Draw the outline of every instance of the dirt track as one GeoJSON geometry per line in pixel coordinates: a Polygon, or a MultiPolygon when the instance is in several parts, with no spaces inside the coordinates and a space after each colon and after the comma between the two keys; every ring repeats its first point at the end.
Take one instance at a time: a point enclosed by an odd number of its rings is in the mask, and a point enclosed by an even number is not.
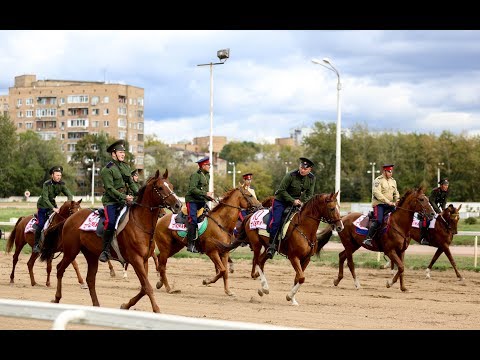
{"type": "MultiPolygon", "coordinates": [[[[277,256],[275,261],[266,264],[266,273],[271,293],[260,298],[257,292],[261,282],[250,278],[250,262],[245,260],[236,261],[234,273],[229,276],[231,290],[236,294],[232,298],[224,294],[222,280],[207,287],[202,284],[202,280],[213,276],[214,266],[205,255],[198,259],[170,259],[167,268],[170,284],[182,292],[175,294],[166,294],[164,289],[154,290],[162,313],[205,318],[253,322],[293,327],[316,329],[480,329],[480,274],[473,272],[461,272],[465,279],[464,285],[458,282],[453,271],[434,271],[430,280],[426,279],[423,271],[407,270],[405,277],[408,293],[401,293],[398,282],[391,288],[385,288],[386,280],[391,277],[389,270],[356,269],[362,288],[356,291],[347,268],[344,278],[337,288],[331,284],[337,273],[336,269],[311,265],[306,269],[306,281],[296,296],[299,306],[292,306],[285,298],[293,283],[294,271],[287,259],[277,256]]],[[[9,285],[12,255],[0,253],[0,298],[6,298],[39,301],[51,301],[55,295],[56,278],[54,274],[51,289],[45,286],[45,264],[37,261],[35,268],[36,280],[41,285],[31,288],[26,264],[28,256],[22,254],[17,265],[14,287],[9,285]]],[[[132,269],[129,269],[128,278],[123,280],[120,263],[115,263],[116,278],[110,277],[107,265],[101,265],[97,277],[97,292],[101,306],[119,308],[121,303],[136,295],[139,283],[132,269]]],[[[65,273],[62,303],[91,305],[89,291],[80,289],[73,270],[69,268],[65,273]]],[[[0,317],[0,329],[49,329],[52,324],[46,321],[0,317]]],[[[145,296],[133,309],[151,312],[151,305],[145,296]]],[[[77,259],[83,274],[86,274],[86,264],[81,253],[77,259]]],[[[151,272],[149,278],[154,288],[157,281],[156,273],[151,272]]],[[[79,325],[71,325],[71,329],[89,329],[79,325]]]]}

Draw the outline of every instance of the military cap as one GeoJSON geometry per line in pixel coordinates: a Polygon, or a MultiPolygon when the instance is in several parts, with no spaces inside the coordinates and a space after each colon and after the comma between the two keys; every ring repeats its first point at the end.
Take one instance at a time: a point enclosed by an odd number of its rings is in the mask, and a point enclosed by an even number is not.
{"type": "Polygon", "coordinates": [[[131,172],[131,176],[139,176],[138,169],[136,169],[131,172]]]}
{"type": "Polygon", "coordinates": [[[243,175],[243,179],[248,180],[252,180],[253,174],[251,173],[247,173],[243,175]]]}
{"type": "Polygon", "coordinates": [[[210,156],[205,157],[195,162],[197,163],[199,167],[202,167],[204,165],[208,165],[210,164],[209,157],[210,156]]]}
{"type": "Polygon", "coordinates": [[[309,160],[308,158],[302,157],[300,159],[299,157],[300,162],[300,166],[303,168],[307,168],[315,166],[314,165],[313,161],[309,160]]]}
{"type": "Polygon", "coordinates": [[[384,164],[383,166],[383,170],[389,171],[393,170],[394,165],[392,164],[384,164]]]}
{"type": "Polygon", "coordinates": [[[449,182],[447,178],[445,178],[438,182],[439,185],[449,185],[449,182]]]}
{"type": "Polygon", "coordinates": [[[54,173],[55,172],[59,172],[63,173],[63,167],[61,166],[56,166],[52,167],[49,171],[49,173],[50,175],[54,173]]]}
{"type": "Polygon", "coordinates": [[[110,153],[118,151],[126,151],[125,146],[125,141],[122,139],[115,142],[107,148],[107,152],[110,153]]]}

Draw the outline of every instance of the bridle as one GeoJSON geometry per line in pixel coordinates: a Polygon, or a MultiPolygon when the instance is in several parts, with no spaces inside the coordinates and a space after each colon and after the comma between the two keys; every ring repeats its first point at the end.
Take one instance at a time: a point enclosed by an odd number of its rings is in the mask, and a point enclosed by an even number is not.
{"type": "MultiPolygon", "coordinates": [[[[339,221],[341,220],[340,214],[338,217],[332,219],[331,217],[327,218],[323,216],[319,217],[321,218],[316,218],[310,215],[304,215],[306,216],[313,219],[313,220],[321,222],[324,222],[330,225],[334,224],[339,221]]],[[[330,198],[332,197],[328,197],[323,200],[323,201],[326,205],[327,211],[329,211],[332,209],[329,209],[327,205],[330,203],[334,202],[336,201],[330,198]]],[[[337,207],[339,206],[335,206],[335,209],[339,208],[337,207]]]]}
{"type": "MultiPolygon", "coordinates": [[[[246,194],[241,187],[237,187],[237,188],[246,200],[248,204],[248,208],[246,210],[248,211],[252,209],[255,209],[261,206],[261,204],[259,205],[258,206],[253,204],[250,198],[254,198],[253,197],[252,193],[246,194]]],[[[239,206],[236,206],[228,204],[222,201],[218,201],[219,204],[222,204],[229,207],[235,208],[239,210],[240,210],[244,209],[239,206]]]]}

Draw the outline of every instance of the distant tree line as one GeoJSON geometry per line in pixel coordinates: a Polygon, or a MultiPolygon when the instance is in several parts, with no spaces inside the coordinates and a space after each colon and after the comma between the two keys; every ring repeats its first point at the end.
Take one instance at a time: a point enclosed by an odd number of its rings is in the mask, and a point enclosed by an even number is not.
{"type": "MultiPolygon", "coordinates": [[[[366,126],[357,125],[342,134],[341,171],[341,202],[369,202],[371,198],[371,163],[375,162],[378,171],[384,163],[395,163],[394,174],[401,194],[410,188],[424,185],[428,192],[437,185],[437,170],[440,162],[441,178],[447,177],[451,183],[449,201],[480,202],[480,196],[475,190],[479,177],[477,167],[480,162],[480,136],[469,137],[464,133],[457,135],[445,130],[441,135],[397,132],[381,133],[370,132],[366,126]]],[[[33,196],[40,194],[43,182],[49,178],[48,170],[55,165],[62,165],[65,171],[63,179],[76,195],[88,194],[91,187],[90,159],[95,159],[97,168],[103,167],[111,158],[105,149],[115,140],[107,134],[89,134],[77,142],[76,149],[69,164],[60,143],[55,138],[44,142],[34,130],[18,134],[12,121],[7,116],[0,116],[0,197],[22,196],[27,188],[33,196]],[[84,184],[77,183],[79,178],[84,179],[84,184]]],[[[237,171],[242,171],[236,176],[239,182],[242,174],[249,172],[254,174],[253,183],[258,197],[262,199],[272,195],[286,172],[298,168],[298,158],[304,156],[315,162],[314,172],[317,177],[315,193],[329,193],[334,191],[335,180],[336,123],[315,122],[311,135],[305,138],[301,146],[283,146],[245,141],[227,143],[218,156],[229,162],[235,162],[237,171]]],[[[178,195],[183,197],[187,190],[189,176],[199,167],[189,159],[154,136],[145,136],[144,153],[154,159],[150,164],[145,157],[145,170],[152,175],[158,168],[162,174],[166,169],[178,195]]],[[[215,193],[218,197],[232,187],[232,175],[214,175],[215,193]]],[[[134,156],[127,151],[127,161],[134,167],[134,156]]]]}

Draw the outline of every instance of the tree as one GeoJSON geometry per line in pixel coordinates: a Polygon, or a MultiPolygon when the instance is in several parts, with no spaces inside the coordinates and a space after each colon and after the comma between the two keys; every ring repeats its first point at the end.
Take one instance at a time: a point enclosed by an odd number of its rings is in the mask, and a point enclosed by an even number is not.
{"type": "Polygon", "coordinates": [[[230,162],[235,162],[236,164],[240,164],[246,162],[255,161],[258,155],[261,151],[261,146],[255,143],[247,141],[241,142],[231,142],[225,145],[219,155],[219,157],[226,160],[230,162]]]}
{"type": "Polygon", "coordinates": [[[0,115],[0,157],[1,161],[0,172],[0,182],[2,185],[0,188],[0,197],[7,197],[13,195],[14,191],[15,185],[11,180],[15,173],[17,168],[14,159],[14,155],[17,145],[17,140],[16,129],[13,121],[11,121],[9,117],[5,115],[0,115]]]}

